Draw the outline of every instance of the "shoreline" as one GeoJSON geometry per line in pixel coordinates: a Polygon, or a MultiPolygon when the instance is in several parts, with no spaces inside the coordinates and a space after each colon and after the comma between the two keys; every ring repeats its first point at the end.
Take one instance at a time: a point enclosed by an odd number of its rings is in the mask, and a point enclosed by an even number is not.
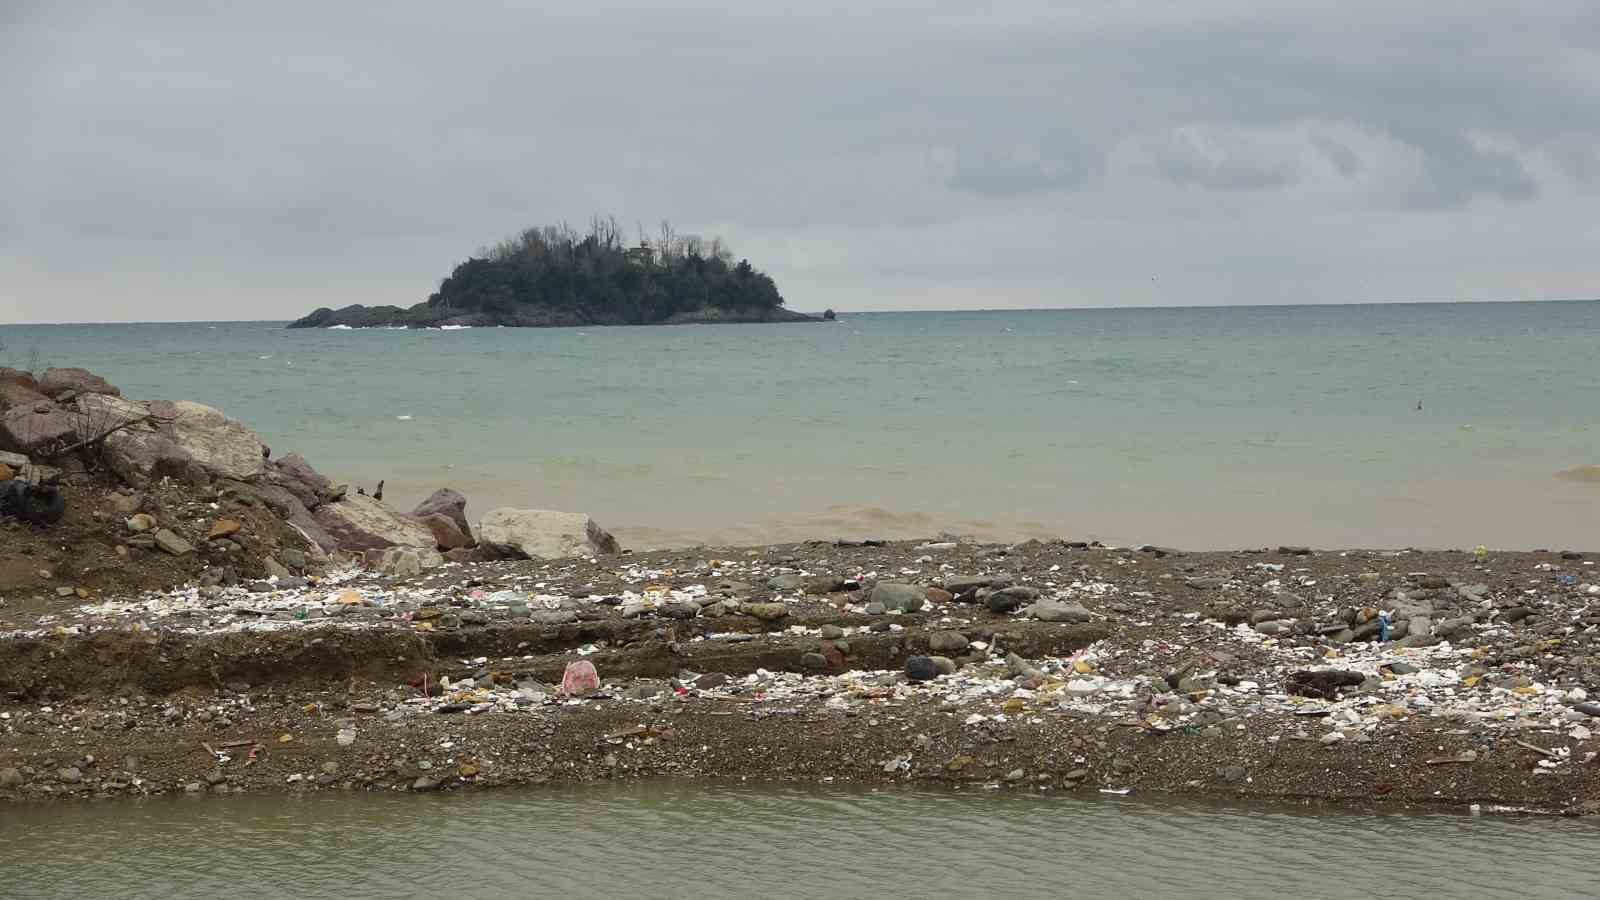
{"type": "Polygon", "coordinates": [[[1599,718],[1576,709],[1595,693],[1589,655],[1600,610],[1591,560],[1555,553],[1314,552],[1132,550],[1038,541],[1008,546],[945,542],[842,546],[829,543],[653,552],[575,560],[448,564],[405,579],[341,568],[302,588],[151,593],[138,602],[72,598],[22,623],[16,610],[0,608],[0,797],[16,801],[169,794],[465,790],[629,779],[1000,786],[1021,790],[1307,802],[1365,809],[1515,809],[1579,815],[1600,811],[1599,718]],[[1450,639],[1347,642],[1340,611],[1377,608],[1409,611],[1406,623],[1452,630],[1450,639]],[[1350,671],[1360,677],[1320,698],[1284,690],[1295,671],[1350,671]],[[563,698],[556,687],[569,662],[593,662],[600,693],[563,698]],[[908,681],[908,657],[946,655],[955,673],[908,681]],[[878,611],[879,592],[914,611],[878,611]]]}

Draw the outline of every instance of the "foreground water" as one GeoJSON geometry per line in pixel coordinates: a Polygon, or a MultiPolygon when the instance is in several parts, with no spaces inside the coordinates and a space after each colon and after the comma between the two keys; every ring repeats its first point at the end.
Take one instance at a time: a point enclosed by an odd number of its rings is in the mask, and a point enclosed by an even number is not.
{"type": "Polygon", "coordinates": [[[13,806],[0,821],[0,876],[6,897],[315,898],[729,897],[797,898],[975,896],[1254,898],[1488,897],[1571,898],[1600,896],[1600,874],[1587,862],[1600,830],[1585,820],[1338,814],[1137,801],[971,793],[631,785],[479,795],[236,798],[223,801],[120,801],[89,805],[13,806]]]}
{"type": "Polygon", "coordinates": [[[299,450],[331,475],[367,486],[386,478],[389,499],[405,505],[442,484],[463,490],[477,511],[504,504],[586,510],[634,546],[741,543],[839,536],[915,537],[947,530],[991,538],[1057,535],[1212,547],[1308,542],[1328,546],[1573,546],[1600,535],[1600,479],[1557,475],[1600,462],[1600,302],[845,315],[842,324],[438,331],[288,331],[278,323],[0,327],[1,365],[90,365],[137,397],[193,398],[217,405],[262,431],[276,451],[299,450]]]}

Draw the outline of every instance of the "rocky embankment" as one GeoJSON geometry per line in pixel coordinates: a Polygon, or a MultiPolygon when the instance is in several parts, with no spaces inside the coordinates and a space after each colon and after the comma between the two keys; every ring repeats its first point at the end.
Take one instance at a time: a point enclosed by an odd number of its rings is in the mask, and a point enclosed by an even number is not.
{"type": "Polygon", "coordinates": [[[446,562],[566,554],[582,549],[616,553],[615,540],[584,515],[507,508],[490,511],[476,527],[465,518],[465,497],[441,488],[408,514],[391,508],[378,497],[326,478],[296,453],[275,457],[256,432],[215,408],[191,401],[131,400],[104,379],[84,369],[60,368],[37,374],[0,367],[0,617],[38,611],[69,599],[90,600],[192,583],[211,588],[239,585],[302,587],[318,574],[356,563],[394,574],[413,574],[446,562]]]}

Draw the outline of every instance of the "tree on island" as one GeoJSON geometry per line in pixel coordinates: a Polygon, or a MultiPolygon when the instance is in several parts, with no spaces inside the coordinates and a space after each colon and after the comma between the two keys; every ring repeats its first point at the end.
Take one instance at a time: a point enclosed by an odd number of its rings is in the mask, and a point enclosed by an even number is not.
{"type": "Polygon", "coordinates": [[[707,322],[797,322],[817,319],[787,310],[773,280],[743,259],[737,260],[722,239],[679,234],[664,220],[654,238],[646,238],[641,227],[637,245],[628,246],[623,229],[614,218],[595,216],[584,234],[566,224],[530,228],[480,251],[455,268],[426,301],[406,309],[394,306],[322,308],[292,323],[290,327],[363,327],[644,325],[707,322]]]}
{"type": "Polygon", "coordinates": [[[740,310],[778,309],[785,303],[771,278],[744,260],[734,261],[733,253],[719,237],[707,242],[695,235],[678,235],[665,220],[654,242],[641,236],[637,246],[627,246],[622,228],[614,218],[595,217],[584,234],[565,224],[531,228],[482,250],[458,266],[426,303],[432,310],[448,315],[465,312],[512,314],[528,302],[598,320],[617,317],[629,323],[648,324],[707,309],[740,310]]]}

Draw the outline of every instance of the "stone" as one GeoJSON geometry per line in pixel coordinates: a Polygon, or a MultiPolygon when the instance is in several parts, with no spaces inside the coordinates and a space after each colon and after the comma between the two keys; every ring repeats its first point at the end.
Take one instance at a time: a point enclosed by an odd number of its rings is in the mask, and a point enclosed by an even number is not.
{"type": "MultiPolygon", "coordinates": [[[[293,570],[304,571],[308,561],[304,551],[294,548],[281,548],[278,552],[278,557],[284,565],[293,570]]],[[[273,560],[268,559],[269,569],[273,560]]]]}
{"type": "Polygon", "coordinates": [[[887,610],[883,603],[875,602],[868,602],[864,608],[865,614],[872,616],[880,616],[885,614],[887,610]]]}
{"type": "Polygon", "coordinates": [[[15,451],[30,455],[41,455],[76,443],[79,424],[77,416],[49,402],[15,407],[0,415],[0,449],[15,451]]]}
{"type": "Polygon", "coordinates": [[[11,767],[0,768],[0,790],[7,789],[13,789],[22,785],[24,781],[23,775],[17,768],[11,767]]]}
{"type": "Polygon", "coordinates": [[[766,583],[768,588],[774,591],[792,591],[801,589],[804,584],[804,579],[802,575],[790,573],[774,576],[768,579],[766,583]]]}
{"type": "Polygon", "coordinates": [[[420,776],[412,782],[411,787],[413,791],[422,792],[432,791],[438,789],[441,785],[440,780],[427,776],[420,776]]]}
{"type": "Polygon", "coordinates": [[[933,651],[958,653],[966,650],[969,645],[968,639],[959,632],[947,630],[933,632],[928,638],[928,648],[933,651]]]}
{"type": "Polygon", "coordinates": [[[926,604],[926,588],[916,585],[898,582],[877,582],[869,595],[869,601],[882,604],[885,610],[897,610],[907,612],[916,612],[926,604]]]}
{"type": "Polygon", "coordinates": [[[789,616],[789,610],[786,604],[779,602],[768,602],[766,603],[746,603],[741,606],[741,612],[762,621],[773,621],[789,616]]]}
{"type": "Polygon", "coordinates": [[[821,637],[826,640],[837,640],[843,638],[845,634],[844,630],[840,627],[835,625],[827,624],[820,627],[821,637]]]}
{"type": "Polygon", "coordinates": [[[130,532],[141,533],[153,530],[157,527],[157,521],[154,516],[147,513],[137,513],[125,520],[125,526],[130,532]]]}
{"type": "Polygon", "coordinates": [[[156,531],[154,537],[156,547],[173,556],[184,556],[194,552],[194,547],[180,536],[168,529],[163,528],[156,531]]]}
{"type": "Polygon", "coordinates": [[[412,547],[392,547],[379,551],[369,551],[378,553],[376,564],[371,566],[381,574],[396,578],[416,577],[423,571],[443,564],[443,557],[431,549],[419,549],[412,547]]]}
{"type": "Polygon", "coordinates": [[[945,579],[943,583],[944,589],[957,596],[969,595],[981,588],[1002,587],[1010,583],[1007,579],[990,576],[960,576],[945,579]]]}
{"type": "Polygon", "coordinates": [[[366,495],[349,495],[340,501],[322,504],[312,514],[313,519],[333,539],[340,550],[353,551],[380,550],[396,546],[432,550],[435,546],[434,536],[425,526],[392,510],[381,501],[366,495]]]}
{"type": "Polygon", "coordinates": [[[215,540],[235,535],[243,529],[243,523],[235,519],[223,518],[215,521],[207,532],[207,540],[215,540]]]}
{"type": "Polygon", "coordinates": [[[1277,635],[1289,630],[1290,623],[1278,620],[1270,620],[1258,623],[1254,626],[1254,630],[1258,633],[1265,635],[1277,635]]]}
{"type": "Polygon", "coordinates": [[[929,657],[933,662],[938,671],[942,675],[954,674],[957,670],[957,665],[954,660],[948,657],[940,655],[934,655],[929,657]]]}
{"type": "Polygon", "coordinates": [[[846,655],[848,651],[848,644],[842,640],[837,642],[825,642],[820,649],[821,654],[831,669],[838,670],[844,670],[846,663],[846,655]]]}
{"type": "Polygon", "coordinates": [[[314,469],[304,457],[295,453],[291,453],[269,464],[265,474],[265,481],[291,492],[308,510],[335,499],[332,482],[314,469]]]}
{"type": "Polygon", "coordinates": [[[593,663],[587,660],[578,660],[569,663],[564,671],[561,689],[565,695],[579,697],[587,696],[598,691],[600,687],[600,679],[593,663]]]}
{"type": "Polygon", "coordinates": [[[907,679],[913,682],[921,682],[933,680],[939,676],[938,666],[931,657],[921,655],[909,657],[904,664],[904,672],[907,679]]]}
{"type": "Polygon", "coordinates": [[[263,560],[263,567],[268,577],[277,577],[280,581],[294,577],[292,573],[287,567],[270,557],[268,557],[263,560]]]}
{"type": "Polygon", "coordinates": [[[213,477],[228,478],[244,481],[260,476],[265,468],[265,447],[257,435],[247,427],[212,407],[190,401],[178,401],[173,404],[176,414],[171,424],[175,443],[213,477]]]}
{"type": "Polygon", "coordinates": [[[1462,617],[1454,618],[1447,618],[1433,627],[1431,636],[1440,639],[1449,639],[1457,636],[1471,626],[1474,619],[1468,615],[1462,615],[1462,617]]]}
{"type": "Polygon", "coordinates": [[[683,620],[696,618],[700,613],[700,607],[698,603],[690,600],[682,601],[669,601],[660,605],[657,609],[658,616],[674,619],[683,620]]]}
{"type": "Polygon", "coordinates": [[[950,592],[940,587],[930,587],[926,589],[925,596],[928,602],[936,604],[941,604],[953,602],[955,596],[950,592]]]}
{"type": "Polygon", "coordinates": [[[464,496],[453,489],[441,488],[431,494],[414,508],[411,515],[419,519],[424,519],[435,515],[443,517],[456,527],[460,534],[471,536],[472,528],[465,514],[466,500],[464,496]]]}
{"type": "Polygon", "coordinates": [[[1084,623],[1092,621],[1093,615],[1085,608],[1078,604],[1047,600],[1041,600],[1026,609],[1025,615],[1038,620],[1049,622],[1084,623]]]}
{"type": "Polygon", "coordinates": [[[0,411],[23,407],[30,407],[51,402],[49,398],[38,390],[38,386],[30,378],[25,382],[7,379],[0,375],[0,411]]]}
{"type": "Polygon", "coordinates": [[[83,368],[48,368],[38,380],[38,388],[41,393],[53,398],[58,398],[65,393],[109,395],[115,397],[121,397],[121,390],[107,382],[101,377],[83,368]]]}
{"type": "Polygon", "coordinates": [[[559,559],[581,556],[617,554],[621,550],[614,537],[599,526],[586,514],[504,507],[489,511],[481,520],[478,535],[480,543],[490,550],[506,558],[559,559]]]}
{"type": "Polygon", "coordinates": [[[695,679],[694,684],[695,687],[702,690],[713,689],[726,685],[729,679],[726,674],[718,672],[713,672],[700,675],[695,679]]]}
{"type": "Polygon", "coordinates": [[[212,407],[189,401],[168,402],[154,401],[145,405],[154,424],[153,429],[134,427],[108,434],[104,442],[105,455],[112,469],[130,483],[145,484],[168,475],[198,480],[198,476],[247,482],[260,478],[266,471],[265,446],[253,431],[212,407]]]}
{"type": "Polygon", "coordinates": [[[445,551],[470,548],[476,545],[469,531],[464,531],[450,518],[441,514],[432,514],[416,518],[418,521],[432,533],[436,546],[445,551]]]}
{"type": "Polygon", "coordinates": [[[1001,614],[1008,614],[1020,608],[1024,602],[1024,598],[1017,595],[1002,591],[997,591],[986,596],[984,603],[987,609],[994,613],[1001,614]]]}
{"type": "Polygon", "coordinates": [[[200,794],[205,792],[208,787],[204,784],[197,781],[187,783],[184,789],[186,794],[200,794]]]}
{"type": "Polygon", "coordinates": [[[57,770],[56,775],[58,781],[67,784],[78,784],[84,779],[81,770],[76,767],[64,767],[57,770]]]}
{"type": "Polygon", "coordinates": [[[825,671],[829,666],[827,657],[818,652],[808,652],[801,655],[800,664],[803,669],[814,671],[825,671]]]}
{"type": "Polygon", "coordinates": [[[1248,776],[1248,772],[1244,767],[1236,765],[1231,765],[1218,770],[1219,777],[1225,782],[1231,784],[1238,784],[1244,782],[1248,776]]]}
{"type": "Polygon", "coordinates": [[[819,575],[806,578],[801,588],[806,595],[824,595],[844,591],[847,582],[842,577],[831,575],[819,575]]]}

